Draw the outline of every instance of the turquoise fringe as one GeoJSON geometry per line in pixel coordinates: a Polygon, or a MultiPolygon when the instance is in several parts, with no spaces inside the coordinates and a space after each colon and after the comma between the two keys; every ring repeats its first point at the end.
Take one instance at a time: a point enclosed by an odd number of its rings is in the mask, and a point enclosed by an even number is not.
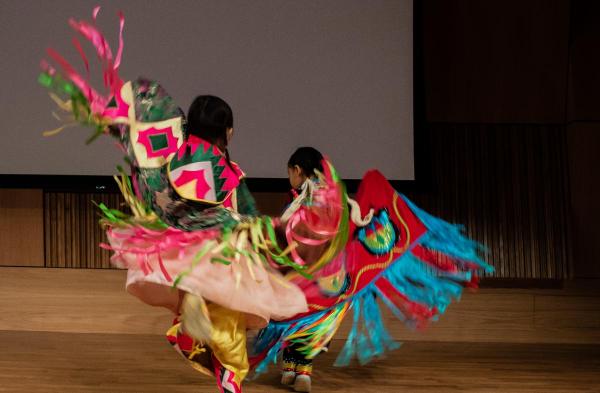
{"type": "Polygon", "coordinates": [[[367,291],[361,291],[361,294],[354,299],[352,306],[354,313],[354,318],[353,325],[345,344],[334,364],[336,366],[348,366],[356,353],[359,364],[365,365],[375,358],[380,357],[387,351],[398,349],[401,344],[392,339],[384,324],[377,300],[375,287],[373,286],[367,291]]]}

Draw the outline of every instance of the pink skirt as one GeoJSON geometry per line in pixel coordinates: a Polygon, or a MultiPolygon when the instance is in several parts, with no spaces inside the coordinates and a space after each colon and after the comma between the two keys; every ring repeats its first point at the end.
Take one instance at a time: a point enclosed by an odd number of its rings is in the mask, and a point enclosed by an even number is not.
{"type": "Polygon", "coordinates": [[[111,260],[114,265],[128,270],[126,287],[129,292],[147,304],[168,308],[177,314],[182,291],[200,296],[205,300],[229,309],[243,312],[246,316],[247,327],[251,329],[261,328],[267,325],[270,320],[284,320],[308,310],[304,294],[297,286],[288,281],[276,270],[247,256],[239,255],[235,258],[228,258],[229,262],[223,260],[222,251],[217,248],[214,239],[220,233],[211,230],[186,232],[170,228],[157,231],[132,226],[125,228],[109,228],[106,234],[110,243],[107,247],[115,252],[111,260]]]}

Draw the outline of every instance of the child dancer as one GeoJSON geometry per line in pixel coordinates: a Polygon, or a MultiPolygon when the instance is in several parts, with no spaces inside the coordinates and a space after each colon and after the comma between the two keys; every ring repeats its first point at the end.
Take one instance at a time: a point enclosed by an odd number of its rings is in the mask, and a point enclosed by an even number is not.
{"type": "MultiPolygon", "coordinates": [[[[318,182],[318,178],[317,173],[323,173],[323,155],[316,149],[312,147],[300,147],[289,157],[287,170],[289,181],[292,188],[293,199],[297,199],[304,189],[312,186],[307,182],[314,183],[318,182]]],[[[311,392],[311,377],[313,365],[313,360],[306,357],[300,350],[300,346],[290,342],[283,352],[283,360],[281,384],[293,386],[294,390],[298,392],[311,392]]]]}

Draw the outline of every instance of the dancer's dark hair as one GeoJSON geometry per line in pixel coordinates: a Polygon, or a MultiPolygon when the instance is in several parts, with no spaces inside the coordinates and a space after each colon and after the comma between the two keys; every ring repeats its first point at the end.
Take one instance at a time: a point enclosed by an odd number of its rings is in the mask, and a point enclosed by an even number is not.
{"type": "Polygon", "coordinates": [[[187,119],[187,130],[189,134],[194,135],[204,140],[221,148],[227,148],[227,129],[233,128],[233,113],[230,106],[222,99],[218,97],[210,95],[201,95],[195,98],[189,109],[187,119]]]}
{"type": "Polygon", "coordinates": [[[323,172],[323,168],[322,164],[323,156],[318,150],[312,147],[300,147],[293,153],[289,159],[288,163],[288,167],[292,168],[297,165],[301,168],[305,176],[312,177],[316,175],[315,170],[323,172]]]}

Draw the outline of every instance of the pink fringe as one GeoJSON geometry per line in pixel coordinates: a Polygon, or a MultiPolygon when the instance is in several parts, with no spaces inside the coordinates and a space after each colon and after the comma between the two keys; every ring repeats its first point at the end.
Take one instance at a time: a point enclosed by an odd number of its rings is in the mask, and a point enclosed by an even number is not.
{"type": "Polygon", "coordinates": [[[122,230],[116,230],[112,227],[107,229],[107,235],[109,239],[114,239],[121,243],[119,247],[104,243],[100,245],[103,249],[112,250],[114,254],[111,259],[116,266],[123,268],[130,268],[127,263],[125,258],[121,258],[123,254],[135,255],[139,269],[146,275],[151,274],[153,270],[149,263],[149,259],[152,255],[157,257],[159,267],[163,275],[167,281],[172,281],[172,277],[168,272],[163,262],[162,255],[169,252],[176,251],[181,259],[182,254],[190,247],[198,244],[206,240],[215,239],[220,236],[219,230],[207,230],[187,232],[173,228],[169,228],[162,230],[153,230],[138,226],[132,226],[122,230]]]}

